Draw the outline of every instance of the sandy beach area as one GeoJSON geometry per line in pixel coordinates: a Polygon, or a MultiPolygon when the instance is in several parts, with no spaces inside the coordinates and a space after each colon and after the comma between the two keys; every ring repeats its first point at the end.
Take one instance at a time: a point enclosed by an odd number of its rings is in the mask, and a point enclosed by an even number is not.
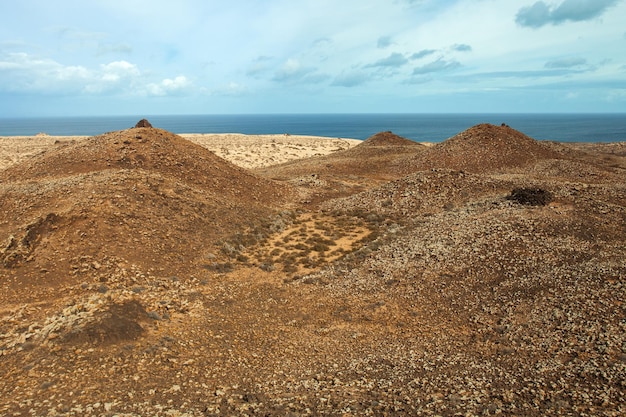
{"type": "MultiPolygon", "coordinates": [[[[179,134],[183,137],[210,150],[219,156],[239,166],[246,168],[253,168],[267,166],[281,163],[296,159],[326,154],[350,148],[362,142],[357,139],[320,137],[279,134],[271,135],[249,135],[233,133],[223,134],[179,134]]],[[[0,137],[0,170],[27,158],[43,152],[48,148],[88,139],[88,136],[62,136],[37,135],[33,136],[6,136],[0,137]]]]}

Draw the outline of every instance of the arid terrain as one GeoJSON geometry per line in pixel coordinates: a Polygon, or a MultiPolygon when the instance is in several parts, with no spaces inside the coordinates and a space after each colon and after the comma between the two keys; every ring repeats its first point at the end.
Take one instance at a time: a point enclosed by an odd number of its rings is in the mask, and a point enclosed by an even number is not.
{"type": "Polygon", "coordinates": [[[626,143],[576,144],[537,141],[509,127],[482,124],[435,145],[418,144],[385,131],[363,141],[286,136],[178,135],[156,128],[141,127],[90,137],[0,138],[0,415],[47,416],[416,415],[617,416],[626,414],[626,143]]]}

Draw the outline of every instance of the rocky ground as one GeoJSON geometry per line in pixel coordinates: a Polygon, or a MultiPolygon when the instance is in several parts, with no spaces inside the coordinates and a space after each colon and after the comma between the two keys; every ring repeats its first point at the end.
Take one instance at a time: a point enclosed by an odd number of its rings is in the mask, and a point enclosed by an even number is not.
{"type": "Polygon", "coordinates": [[[204,416],[209,415],[623,415],[626,411],[626,261],[626,158],[621,145],[539,143],[506,126],[478,125],[440,144],[424,148],[385,131],[358,146],[294,162],[243,170],[188,140],[154,128],[129,129],[71,143],[51,144],[48,151],[25,156],[0,172],[0,260],[0,415],[204,416]]]}

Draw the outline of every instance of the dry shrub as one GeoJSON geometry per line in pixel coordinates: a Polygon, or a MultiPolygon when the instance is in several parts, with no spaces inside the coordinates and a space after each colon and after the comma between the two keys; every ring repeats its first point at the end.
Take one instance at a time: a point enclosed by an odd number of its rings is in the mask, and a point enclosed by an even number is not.
{"type": "Polygon", "coordinates": [[[511,194],[506,199],[511,200],[523,205],[540,206],[544,206],[548,204],[552,201],[553,197],[552,193],[546,190],[539,188],[516,188],[511,191],[511,194]]]}

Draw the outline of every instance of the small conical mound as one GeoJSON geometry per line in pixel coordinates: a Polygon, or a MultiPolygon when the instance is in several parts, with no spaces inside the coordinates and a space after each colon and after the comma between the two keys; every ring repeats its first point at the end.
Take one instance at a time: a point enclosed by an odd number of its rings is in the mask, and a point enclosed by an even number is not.
{"type": "Polygon", "coordinates": [[[505,125],[499,126],[488,124],[479,124],[468,129],[439,144],[428,149],[402,164],[402,170],[407,173],[436,168],[444,168],[479,173],[496,171],[527,166],[546,159],[555,159],[561,157],[560,153],[522,133],[505,125]]]}
{"type": "Polygon", "coordinates": [[[371,185],[377,183],[398,179],[397,166],[398,162],[424,151],[427,147],[421,144],[399,136],[388,131],[378,133],[352,148],[340,151],[327,155],[294,161],[279,165],[262,168],[255,171],[270,178],[285,179],[297,178],[300,184],[300,179],[304,179],[304,184],[309,184],[311,178],[324,181],[328,178],[332,178],[331,182],[333,186],[327,188],[332,192],[325,194],[317,192],[317,200],[351,194],[371,185]]]}
{"type": "MultiPolygon", "coordinates": [[[[254,171],[264,176],[284,179],[300,175],[308,175],[313,172],[319,174],[358,175],[366,177],[375,177],[390,174],[390,167],[397,161],[423,151],[427,146],[394,134],[390,131],[377,133],[354,147],[325,155],[296,160],[277,165],[259,168],[254,171]]],[[[390,179],[397,177],[393,174],[390,179]]]]}
{"type": "Polygon", "coordinates": [[[421,151],[427,148],[425,145],[397,135],[389,131],[384,131],[373,135],[361,143],[354,147],[336,154],[344,157],[348,157],[363,160],[371,158],[376,158],[383,155],[389,156],[395,154],[394,160],[398,156],[404,155],[408,156],[421,151]]]}
{"type": "Polygon", "coordinates": [[[424,146],[413,141],[397,135],[390,131],[386,131],[377,133],[367,139],[362,143],[356,146],[362,147],[371,146],[424,146]]]}

